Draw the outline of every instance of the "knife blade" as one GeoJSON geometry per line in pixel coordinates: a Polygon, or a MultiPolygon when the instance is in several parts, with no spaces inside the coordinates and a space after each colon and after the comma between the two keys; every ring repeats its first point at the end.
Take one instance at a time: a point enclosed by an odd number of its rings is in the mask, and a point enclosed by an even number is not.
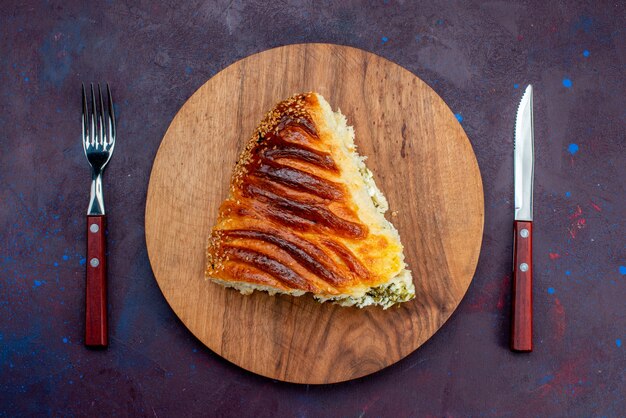
{"type": "Polygon", "coordinates": [[[532,352],[532,237],[533,203],[534,149],[533,105],[533,90],[532,85],[528,85],[518,107],[515,124],[514,141],[514,201],[515,207],[514,224],[513,288],[512,307],[513,313],[511,333],[511,349],[515,351],[532,352]]]}

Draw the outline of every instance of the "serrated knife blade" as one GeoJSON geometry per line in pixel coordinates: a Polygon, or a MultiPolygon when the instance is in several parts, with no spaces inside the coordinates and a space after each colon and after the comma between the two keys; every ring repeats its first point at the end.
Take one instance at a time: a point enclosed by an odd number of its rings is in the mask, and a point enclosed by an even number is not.
{"type": "Polygon", "coordinates": [[[533,186],[534,164],[534,141],[533,118],[533,92],[532,85],[528,85],[518,107],[515,124],[514,141],[514,188],[515,220],[521,220],[532,221],[533,213],[533,186]]]}
{"type": "Polygon", "coordinates": [[[528,85],[518,107],[515,124],[514,141],[514,197],[515,208],[513,258],[513,283],[511,337],[511,349],[515,351],[532,352],[532,241],[534,153],[533,103],[533,86],[528,85]]]}

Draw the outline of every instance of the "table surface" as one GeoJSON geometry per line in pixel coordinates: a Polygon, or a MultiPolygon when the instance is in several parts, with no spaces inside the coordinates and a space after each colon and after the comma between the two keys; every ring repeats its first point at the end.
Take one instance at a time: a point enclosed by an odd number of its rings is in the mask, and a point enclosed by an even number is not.
{"type": "Polygon", "coordinates": [[[138,2],[12,1],[0,3],[0,399],[0,416],[40,415],[165,416],[468,416],[619,416],[625,411],[626,329],[626,257],[624,238],[626,160],[624,79],[626,11],[618,2],[526,2],[334,1],[142,1],[138,2]],[[473,283],[456,313],[430,341],[404,360],[376,374],[350,382],[326,386],[300,386],[273,381],[239,369],[204,348],[178,320],[159,291],[148,262],[144,238],[144,205],[151,164],[165,130],[184,101],[211,76],[236,60],[271,47],[300,42],[328,42],[358,47],[381,55],[412,71],[436,90],[457,115],[473,144],[482,173],[485,192],[485,231],[481,256],[473,283]],[[90,174],[80,144],[80,82],[110,81],[118,115],[118,144],[104,181],[109,218],[110,349],[92,352],[83,346],[85,219],[90,174]],[[512,236],[512,132],[516,105],[527,82],[535,86],[536,174],[535,178],[534,273],[535,351],[531,354],[513,354],[508,349],[512,236]]]}

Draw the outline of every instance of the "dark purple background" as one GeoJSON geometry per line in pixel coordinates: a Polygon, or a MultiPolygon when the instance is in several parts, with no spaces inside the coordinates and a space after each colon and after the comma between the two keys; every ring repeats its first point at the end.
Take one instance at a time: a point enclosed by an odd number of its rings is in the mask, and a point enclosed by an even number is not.
{"type": "Polygon", "coordinates": [[[626,355],[625,156],[625,8],[616,1],[562,2],[392,1],[138,1],[4,1],[0,10],[0,416],[40,415],[253,416],[532,416],[618,416],[624,413],[626,355]],[[459,308],[443,329],[414,354],[388,369],[357,381],[327,386],[301,386],[281,383],[248,373],[214,355],[191,335],[168,307],[152,275],[144,242],[144,203],[151,164],[166,128],[185,100],[212,75],[242,57],[277,46],[303,42],[326,42],[350,45],[375,52],[409,69],[433,87],[457,114],[474,147],[483,176],[486,208],[483,248],[474,281],[459,308]],[[83,347],[84,235],[90,173],[80,145],[80,82],[110,81],[118,110],[118,145],[104,179],[109,218],[110,282],[110,349],[99,353],[83,347]],[[512,354],[508,349],[512,203],[512,130],[516,105],[527,82],[535,85],[536,163],[535,196],[535,351],[531,354],[512,354]]]}

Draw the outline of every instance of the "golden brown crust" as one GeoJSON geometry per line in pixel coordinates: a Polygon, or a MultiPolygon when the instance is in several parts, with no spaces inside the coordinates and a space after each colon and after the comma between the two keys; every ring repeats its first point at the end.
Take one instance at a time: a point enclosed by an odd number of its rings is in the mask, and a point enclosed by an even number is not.
{"type": "Polygon", "coordinates": [[[326,295],[345,294],[356,288],[370,287],[389,279],[378,273],[371,259],[384,254],[389,243],[383,235],[370,233],[369,228],[359,219],[358,210],[350,191],[342,181],[342,173],[334,158],[332,137],[320,134],[319,104],[317,95],[309,93],[296,95],[280,103],[268,113],[248,142],[235,168],[231,182],[230,195],[220,207],[217,223],[212,232],[207,250],[207,276],[227,282],[242,282],[275,288],[280,291],[302,291],[326,295]]]}

